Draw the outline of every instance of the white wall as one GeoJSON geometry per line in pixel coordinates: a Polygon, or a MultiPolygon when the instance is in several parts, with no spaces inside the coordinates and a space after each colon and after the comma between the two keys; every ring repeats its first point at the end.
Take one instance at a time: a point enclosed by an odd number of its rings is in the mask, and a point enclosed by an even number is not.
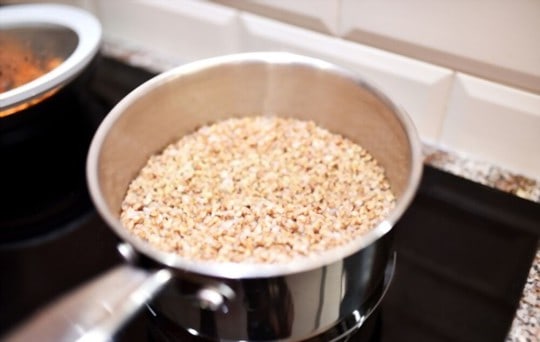
{"type": "Polygon", "coordinates": [[[475,1],[389,0],[227,0],[209,1],[175,0],[64,0],[59,2],[75,4],[94,12],[102,22],[107,41],[126,42],[172,60],[187,61],[234,52],[265,50],[287,50],[325,59],[351,69],[384,91],[410,114],[424,142],[436,145],[469,155],[475,159],[489,161],[525,175],[540,179],[540,0],[479,0],[475,1]]]}

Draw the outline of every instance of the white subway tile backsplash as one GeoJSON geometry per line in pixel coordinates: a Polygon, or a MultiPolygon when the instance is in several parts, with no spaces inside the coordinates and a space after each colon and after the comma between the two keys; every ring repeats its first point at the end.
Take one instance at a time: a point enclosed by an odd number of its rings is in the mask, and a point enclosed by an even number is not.
{"type": "Polygon", "coordinates": [[[229,8],[211,3],[183,0],[117,0],[113,1],[101,0],[96,0],[96,10],[104,28],[104,34],[109,39],[126,41],[154,51],[158,54],[166,55],[181,61],[187,61],[236,52],[238,47],[237,34],[237,11],[229,8]]]}
{"type": "Polygon", "coordinates": [[[323,59],[345,67],[355,72],[379,88],[408,112],[416,126],[423,140],[434,143],[437,139],[445,110],[446,102],[452,79],[452,74],[450,70],[424,63],[376,49],[342,40],[250,14],[242,13],[240,17],[242,49],[248,51],[279,50],[294,52],[323,59]]]}
{"type": "MultiPolygon", "coordinates": [[[[333,22],[329,13],[343,5],[343,28],[353,32],[363,25],[361,18],[389,3],[384,0],[373,8],[363,8],[372,0],[363,0],[356,3],[347,0],[322,2],[314,1],[311,8],[304,2],[237,1],[230,7],[220,5],[215,2],[227,3],[228,0],[209,2],[181,0],[71,0],[95,9],[103,25],[106,37],[138,45],[159,55],[165,55],[183,62],[212,56],[245,51],[283,50],[320,58],[350,69],[383,91],[410,115],[418,130],[423,141],[506,167],[517,172],[536,177],[540,177],[540,95],[505,86],[394,53],[315,31],[307,24],[295,21],[300,14],[324,24],[325,28],[316,30],[332,32],[333,22]],[[267,15],[274,15],[273,10],[292,17],[279,20],[293,22],[301,27],[241,11],[244,2],[251,4],[267,15]]],[[[427,32],[428,37],[435,36],[437,32],[427,32]]],[[[412,0],[417,4],[424,0],[412,0]]]]}
{"type": "Polygon", "coordinates": [[[502,165],[514,171],[536,178],[540,178],[540,95],[529,93],[459,73],[456,77],[449,102],[448,110],[441,134],[441,145],[450,149],[468,154],[479,159],[502,165]]]}
{"type": "Polygon", "coordinates": [[[306,28],[330,34],[337,34],[338,26],[338,20],[340,0],[296,0],[292,1],[288,0],[213,0],[220,3],[260,15],[306,28]]]}
{"type": "Polygon", "coordinates": [[[339,35],[348,39],[398,53],[494,81],[528,90],[540,94],[540,1],[530,0],[501,0],[449,1],[415,0],[398,1],[392,0],[342,0],[339,35]]]}

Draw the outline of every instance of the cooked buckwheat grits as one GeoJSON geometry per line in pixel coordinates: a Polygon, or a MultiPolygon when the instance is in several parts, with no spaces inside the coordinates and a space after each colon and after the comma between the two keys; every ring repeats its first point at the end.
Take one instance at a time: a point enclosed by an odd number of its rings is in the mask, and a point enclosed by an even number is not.
{"type": "Polygon", "coordinates": [[[163,151],[151,157],[130,185],[122,205],[121,221],[128,230],[160,250],[171,252],[192,260],[230,262],[271,263],[283,263],[295,258],[307,256],[343,245],[364,234],[377,225],[396,204],[383,169],[371,155],[360,146],[311,122],[294,119],[262,116],[256,117],[227,119],[201,128],[166,147],[163,151]]]}

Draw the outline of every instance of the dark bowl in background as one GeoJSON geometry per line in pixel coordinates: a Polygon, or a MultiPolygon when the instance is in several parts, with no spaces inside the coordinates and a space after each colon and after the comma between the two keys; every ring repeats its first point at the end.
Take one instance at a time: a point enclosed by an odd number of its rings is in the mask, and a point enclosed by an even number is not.
{"type": "MultiPolygon", "coordinates": [[[[90,205],[86,188],[84,166],[88,145],[99,121],[92,117],[92,110],[80,111],[81,103],[85,103],[86,90],[94,71],[94,66],[99,58],[99,47],[101,40],[101,26],[94,16],[81,9],[64,5],[36,4],[5,6],[1,8],[0,39],[6,42],[19,44],[29,56],[23,56],[39,62],[46,59],[57,58],[62,61],[59,65],[36,78],[0,93],[0,187],[2,194],[0,198],[0,246],[32,237],[51,230],[63,221],[79,213],[90,205]]],[[[11,57],[7,48],[3,52],[3,72],[0,78],[4,85],[9,82],[10,73],[18,69],[15,64],[21,55],[11,57]]]]}

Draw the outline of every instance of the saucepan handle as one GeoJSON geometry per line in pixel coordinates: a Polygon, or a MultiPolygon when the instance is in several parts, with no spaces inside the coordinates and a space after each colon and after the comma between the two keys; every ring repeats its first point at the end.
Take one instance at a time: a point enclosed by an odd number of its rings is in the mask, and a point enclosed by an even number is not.
{"type": "Polygon", "coordinates": [[[165,286],[172,277],[172,272],[166,269],[151,271],[138,268],[125,264],[111,270],[63,297],[37,313],[25,323],[6,336],[6,341],[112,341],[115,333],[136,314],[139,309],[165,286]]]}

